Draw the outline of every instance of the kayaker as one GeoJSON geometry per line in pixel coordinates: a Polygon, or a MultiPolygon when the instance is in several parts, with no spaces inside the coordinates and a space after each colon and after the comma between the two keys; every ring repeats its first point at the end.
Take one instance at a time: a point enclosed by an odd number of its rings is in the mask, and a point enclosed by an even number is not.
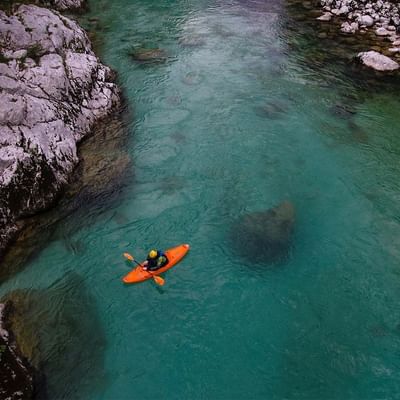
{"type": "Polygon", "coordinates": [[[158,250],[152,249],[148,254],[147,260],[143,263],[143,269],[145,270],[154,271],[160,268],[169,262],[166,256],[162,251],[158,250]]]}

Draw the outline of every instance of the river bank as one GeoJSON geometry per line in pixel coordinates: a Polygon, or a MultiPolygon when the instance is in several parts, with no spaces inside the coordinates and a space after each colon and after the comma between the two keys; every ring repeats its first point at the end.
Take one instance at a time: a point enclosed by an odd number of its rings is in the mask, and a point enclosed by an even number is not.
{"type": "MultiPolygon", "coordinates": [[[[363,40],[362,35],[369,34],[371,38],[375,38],[375,43],[368,49],[355,55],[363,64],[370,68],[380,71],[394,71],[400,68],[400,64],[398,62],[400,58],[400,35],[398,34],[400,27],[400,20],[398,4],[388,1],[379,1],[375,2],[342,0],[320,0],[319,3],[322,7],[325,13],[315,19],[324,23],[334,22],[338,27],[339,32],[343,34],[352,34],[359,33],[359,40],[363,40]]],[[[305,8],[310,8],[311,2],[304,2],[305,8]]]]}
{"type": "MultiPolygon", "coordinates": [[[[124,126],[125,110],[120,89],[116,85],[114,72],[100,62],[93,52],[88,37],[75,21],[51,10],[31,5],[14,5],[10,3],[5,6],[6,12],[0,11],[0,86],[4,98],[0,106],[1,160],[0,177],[1,193],[0,258],[1,262],[0,279],[3,282],[23,267],[26,262],[48,240],[52,240],[58,222],[99,196],[110,196],[122,184],[124,175],[129,165],[129,157],[123,150],[126,133],[124,126]],[[51,208],[58,202],[57,208],[51,208]]],[[[9,319],[10,312],[4,313],[2,324],[2,371],[0,389],[3,396],[15,398],[32,398],[40,391],[41,399],[46,391],[42,363],[33,362],[31,354],[22,343],[32,342],[32,337],[38,333],[29,332],[29,317],[23,316],[20,304],[6,300],[7,308],[21,314],[18,332],[11,326],[9,319]]],[[[82,11],[85,5],[83,1],[62,1],[42,2],[63,11],[82,11]]]]}
{"type": "Polygon", "coordinates": [[[0,183],[2,187],[0,201],[1,206],[0,259],[4,254],[7,246],[16,237],[24,218],[47,208],[57,200],[78,161],[77,152],[77,143],[90,133],[94,123],[112,113],[120,103],[120,92],[115,83],[115,76],[109,68],[101,64],[92,51],[90,42],[84,31],[73,21],[55,12],[35,6],[21,5],[10,16],[0,11],[1,88],[4,93],[0,111],[2,137],[0,183]]]}

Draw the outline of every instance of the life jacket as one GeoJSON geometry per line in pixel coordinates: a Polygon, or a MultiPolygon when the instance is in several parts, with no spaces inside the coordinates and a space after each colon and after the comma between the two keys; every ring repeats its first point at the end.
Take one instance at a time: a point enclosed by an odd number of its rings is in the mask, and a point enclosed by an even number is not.
{"type": "Polygon", "coordinates": [[[146,267],[150,270],[156,270],[160,268],[165,265],[168,261],[168,260],[165,254],[161,251],[157,250],[157,256],[153,258],[149,258],[147,259],[148,263],[148,267],[146,267]]]}

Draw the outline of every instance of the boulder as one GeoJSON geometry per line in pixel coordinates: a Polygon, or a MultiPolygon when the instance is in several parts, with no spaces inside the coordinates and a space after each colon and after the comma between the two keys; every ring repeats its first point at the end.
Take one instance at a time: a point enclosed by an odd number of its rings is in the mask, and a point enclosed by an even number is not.
{"type": "Polygon", "coordinates": [[[0,302],[0,399],[25,400],[29,400],[34,398],[35,390],[35,371],[28,361],[23,357],[14,340],[14,336],[7,326],[7,317],[9,306],[0,302]]]}
{"type": "Polygon", "coordinates": [[[380,27],[376,29],[375,34],[378,36],[387,36],[391,34],[391,32],[387,30],[387,29],[383,27],[380,27]]]}
{"type": "Polygon", "coordinates": [[[66,184],[71,173],[78,162],[77,143],[90,133],[96,121],[110,115],[120,103],[120,92],[114,81],[115,76],[110,69],[102,64],[92,51],[90,42],[84,30],[79,27],[76,22],[54,11],[32,5],[21,5],[10,16],[0,10],[0,90],[2,94],[0,105],[0,259],[7,245],[16,234],[19,219],[43,210],[52,204],[66,184]]]}
{"type": "Polygon", "coordinates": [[[140,48],[134,50],[130,52],[131,57],[136,61],[140,62],[151,63],[161,63],[166,61],[167,57],[167,55],[165,51],[161,49],[155,48],[150,49],[146,48],[140,48]]]}
{"type": "Polygon", "coordinates": [[[52,0],[50,3],[51,6],[60,11],[73,10],[78,10],[82,9],[86,7],[86,0],[52,0]]]}
{"type": "Polygon", "coordinates": [[[47,387],[41,386],[37,390],[39,398],[62,399],[91,398],[93,385],[102,387],[107,376],[104,367],[104,352],[106,345],[106,340],[95,302],[83,279],[77,274],[72,272],[67,274],[48,289],[20,289],[9,293],[1,300],[8,303],[12,307],[9,318],[9,325],[14,333],[16,342],[21,352],[35,368],[43,373],[47,387]]]}
{"type": "Polygon", "coordinates": [[[359,17],[358,20],[359,25],[363,26],[370,27],[374,24],[374,21],[372,17],[368,15],[363,15],[359,17]]]}
{"type": "Polygon", "coordinates": [[[317,20],[322,21],[330,21],[332,18],[332,14],[329,12],[325,12],[324,14],[317,18],[317,20]]]}
{"type": "Polygon", "coordinates": [[[357,22],[350,23],[348,22],[344,22],[341,26],[341,31],[344,33],[351,34],[355,33],[358,29],[359,27],[357,22]]]}
{"type": "Polygon", "coordinates": [[[365,65],[378,71],[392,71],[397,70],[400,66],[397,62],[386,56],[376,51],[370,51],[366,52],[362,52],[357,55],[357,58],[365,65]]]}
{"type": "Polygon", "coordinates": [[[349,7],[345,6],[342,6],[338,11],[337,15],[341,16],[345,15],[349,13],[349,7]]]}
{"type": "Polygon", "coordinates": [[[289,201],[285,201],[277,206],[266,211],[250,213],[241,217],[233,227],[232,232],[233,242],[236,250],[247,259],[256,263],[270,263],[282,260],[286,257],[290,248],[291,240],[295,218],[295,213],[294,206],[289,201]]]}

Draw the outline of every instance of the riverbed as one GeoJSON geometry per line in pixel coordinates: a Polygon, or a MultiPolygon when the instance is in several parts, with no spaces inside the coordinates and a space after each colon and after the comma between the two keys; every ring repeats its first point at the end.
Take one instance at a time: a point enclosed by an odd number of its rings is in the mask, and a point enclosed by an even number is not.
{"type": "Polygon", "coordinates": [[[100,335],[102,345],[77,357],[72,379],[62,368],[68,354],[61,350],[45,370],[50,398],[101,399],[355,399],[396,398],[400,389],[400,302],[400,159],[398,79],[363,77],[348,59],[318,42],[284,1],[214,1],[92,0],[90,13],[80,17],[83,25],[94,33],[102,60],[117,71],[133,118],[127,124],[129,138],[126,150],[134,161],[118,195],[99,197],[96,202],[65,218],[41,252],[20,272],[0,286],[1,295],[15,289],[68,292],[63,276],[73,273],[86,288],[82,295],[66,296],[77,321],[87,319],[87,313],[96,313],[96,323],[73,325],[83,338],[82,349],[100,335]],[[231,240],[233,226],[242,215],[272,208],[286,199],[295,206],[296,218],[289,254],[282,262],[257,263],[231,240]],[[188,256],[164,276],[166,283],[162,288],[151,282],[128,286],[120,280],[132,268],[121,255],[127,251],[142,260],[151,247],[164,249],[186,242],[192,246],[188,256]],[[141,48],[162,48],[166,56],[156,62],[137,62],[129,54],[141,48]],[[62,373],[53,370],[57,359],[62,373]]]}

